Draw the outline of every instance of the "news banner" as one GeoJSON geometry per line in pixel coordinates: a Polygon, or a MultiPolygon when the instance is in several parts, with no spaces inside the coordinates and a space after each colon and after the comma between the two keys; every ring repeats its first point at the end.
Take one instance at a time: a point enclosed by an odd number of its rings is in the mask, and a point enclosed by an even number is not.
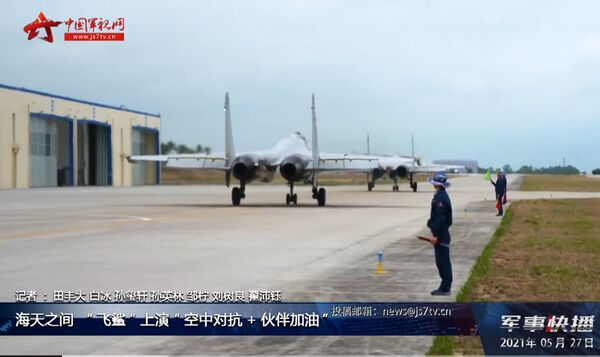
{"type": "Polygon", "coordinates": [[[15,302],[0,303],[0,336],[14,336],[153,335],[176,336],[205,335],[279,335],[416,336],[479,336],[486,354],[600,354],[600,330],[595,322],[600,316],[600,302],[537,302],[533,303],[501,302],[484,303],[385,302],[283,302],[281,291],[273,290],[229,291],[144,291],[61,291],[41,292],[30,290],[15,292],[15,302]]]}

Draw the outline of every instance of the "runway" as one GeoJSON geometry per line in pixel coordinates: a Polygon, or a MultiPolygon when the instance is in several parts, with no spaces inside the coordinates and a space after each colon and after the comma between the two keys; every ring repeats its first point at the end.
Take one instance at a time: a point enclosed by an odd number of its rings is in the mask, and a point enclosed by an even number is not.
{"type": "MultiPolygon", "coordinates": [[[[154,186],[123,188],[67,188],[0,191],[0,253],[1,301],[14,301],[15,290],[34,290],[51,294],[53,290],[96,290],[281,290],[285,301],[452,301],[455,297],[433,298],[428,294],[439,282],[431,248],[414,238],[425,226],[434,189],[422,182],[417,193],[410,192],[407,184],[400,185],[400,193],[391,192],[391,186],[376,186],[373,192],[367,192],[366,186],[327,186],[327,207],[317,207],[308,187],[297,187],[299,206],[285,206],[286,185],[249,185],[241,207],[231,207],[229,190],[223,186],[154,186]],[[376,252],[384,251],[385,275],[375,277],[376,252]]],[[[424,353],[430,341],[427,337],[403,338],[401,345],[398,338],[298,338],[138,337],[14,338],[0,337],[2,353],[97,354],[160,353],[246,353],[307,354],[424,353]]],[[[500,220],[494,216],[493,187],[480,176],[452,178],[451,196],[455,219],[452,229],[452,254],[455,276],[454,293],[459,291],[473,263],[500,220]]],[[[585,197],[600,197],[600,193],[559,193],[510,191],[509,199],[585,197]]],[[[517,175],[509,177],[509,185],[517,179],[517,175]]]]}

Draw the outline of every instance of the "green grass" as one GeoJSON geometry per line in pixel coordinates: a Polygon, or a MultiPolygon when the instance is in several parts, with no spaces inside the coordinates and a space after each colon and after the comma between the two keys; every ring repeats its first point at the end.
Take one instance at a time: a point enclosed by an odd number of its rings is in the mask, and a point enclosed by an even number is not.
{"type": "Polygon", "coordinates": [[[454,344],[452,336],[437,336],[434,341],[430,349],[427,353],[427,355],[452,355],[454,352],[454,344]]]}
{"type": "Polygon", "coordinates": [[[505,234],[513,219],[513,211],[510,206],[506,211],[506,212],[499,226],[494,233],[492,238],[488,244],[484,248],[481,254],[478,258],[467,281],[459,292],[456,297],[456,301],[460,303],[469,301],[473,287],[485,276],[487,275],[490,267],[490,259],[501,237],[505,234]]]}
{"type": "MultiPolygon", "coordinates": [[[[465,284],[456,297],[456,302],[483,301],[594,301],[600,299],[600,222],[600,199],[568,199],[564,200],[540,200],[515,202],[511,205],[492,238],[476,261],[465,284]]],[[[466,354],[470,355],[483,353],[479,338],[471,336],[452,336],[448,337],[436,337],[428,354],[466,354]]]]}
{"type": "Polygon", "coordinates": [[[520,190],[525,191],[557,191],[580,192],[600,192],[600,178],[596,178],[574,175],[526,175],[523,179],[520,190]]]}

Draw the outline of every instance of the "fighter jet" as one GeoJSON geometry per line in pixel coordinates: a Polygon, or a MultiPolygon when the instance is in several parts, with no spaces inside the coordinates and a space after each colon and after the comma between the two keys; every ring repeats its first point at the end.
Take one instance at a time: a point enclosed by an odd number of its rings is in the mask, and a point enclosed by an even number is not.
{"type": "Polygon", "coordinates": [[[225,175],[225,184],[229,188],[232,176],[239,181],[239,186],[232,187],[231,194],[232,204],[237,207],[246,196],[246,185],[252,182],[271,182],[277,171],[288,182],[290,192],[286,194],[286,205],[297,204],[297,195],[294,191],[294,185],[299,182],[312,184],[312,197],[317,200],[318,206],[325,206],[326,200],[326,189],[319,186],[318,178],[320,173],[351,172],[366,172],[377,167],[377,159],[366,155],[342,154],[328,154],[319,152],[315,103],[314,93],[312,97],[312,148],[309,148],[308,141],[300,132],[295,132],[280,141],[270,149],[264,150],[237,153],[234,148],[229,95],[226,92],[224,105],[225,117],[225,152],[214,154],[199,153],[193,154],[155,155],[137,155],[128,157],[129,162],[148,161],[165,162],[167,167],[224,171],[225,175]]]}
{"type": "Polygon", "coordinates": [[[394,183],[392,187],[393,192],[399,192],[398,179],[408,179],[411,188],[413,192],[417,192],[418,185],[415,179],[415,175],[420,174],[426,174],[438,172],[446,172],[457,173],[465,168],[461,166],[429,164],[425,163],[418,157],[414,157],[414,139],[413,142],[413,153],[411,156],[389,155],[375,156],[370,154],[370,144],[369,135],[367,135],[367,156],[377,158],[378,164],[376,168],[367,171],[367,187],[370,192],[375,186],[375,180],[382,179],[388,177],[392,179],[394,183]]]}

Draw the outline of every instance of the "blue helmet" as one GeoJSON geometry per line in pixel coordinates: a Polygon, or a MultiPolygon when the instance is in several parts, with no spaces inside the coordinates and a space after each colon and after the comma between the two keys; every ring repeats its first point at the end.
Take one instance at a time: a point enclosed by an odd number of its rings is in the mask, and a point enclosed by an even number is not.
{"type": "Polygon", "coordinates": [[[428,179],[428,182],[434,185],[445,187],[449,187],[451,185],[450,184],[447,180],[447,175],[443,172],[438,172],[428,179]]]}

